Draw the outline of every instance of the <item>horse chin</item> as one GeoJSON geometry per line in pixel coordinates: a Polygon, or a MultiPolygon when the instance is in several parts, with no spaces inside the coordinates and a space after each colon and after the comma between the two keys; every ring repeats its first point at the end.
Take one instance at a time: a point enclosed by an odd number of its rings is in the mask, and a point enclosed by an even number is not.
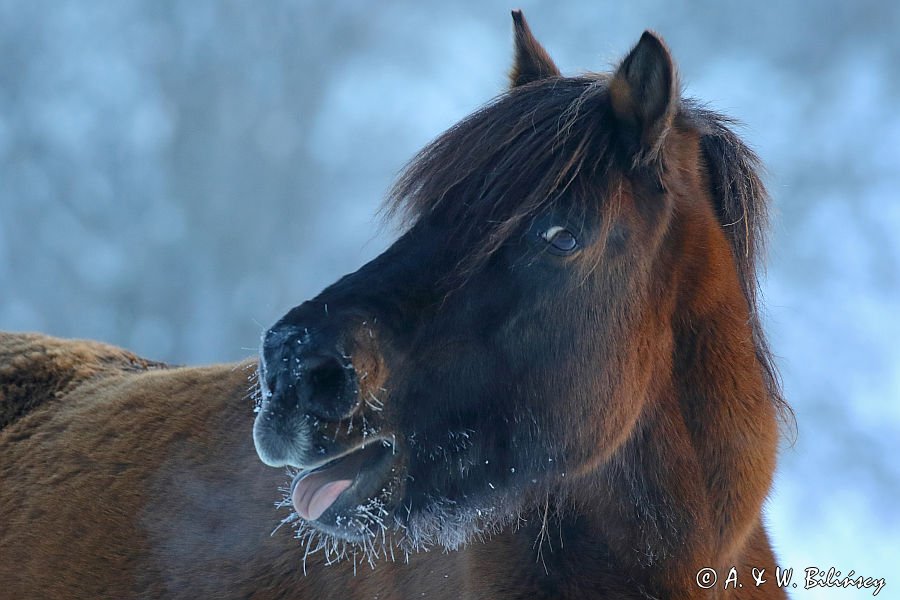
{"type": "Polygon", "coordinates": [[[497,533],[514,521],[519,513],[518,507],[507,506],[503,502],[499,506],[483,503],[464,505],[451,501],[437,501],[410,516],[406,523],[401,547],[408,552],[426,550],[433,547],[441,548],[446,551],[454,551],[476,540],[483,540],[497,533]]]}

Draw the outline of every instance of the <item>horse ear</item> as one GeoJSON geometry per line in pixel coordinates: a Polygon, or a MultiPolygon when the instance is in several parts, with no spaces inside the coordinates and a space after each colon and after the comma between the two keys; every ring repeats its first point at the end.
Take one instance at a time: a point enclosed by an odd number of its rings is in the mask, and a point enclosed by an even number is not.
{"type": "Polygon", "coordinates": [[[677,78],[674,63],[664,42],[652,32],[646,30],[637,44],[620,64],[609,84],[609,92],[613,111],[620,125],[624,140],[633,152],[636,164],[652,162],[657,156],[678,107],[679,97],[677,78]]]}
{"type": "Polygon", "coordinates": [[[534,37],[527,23],[521,10],[512,10],[512,16],[514,24],[515,42],[515,54],[514,63],[509,76],[511,89],[529,83],[550,77],[560,76],[560,71],[541,44],[534,37]]]}

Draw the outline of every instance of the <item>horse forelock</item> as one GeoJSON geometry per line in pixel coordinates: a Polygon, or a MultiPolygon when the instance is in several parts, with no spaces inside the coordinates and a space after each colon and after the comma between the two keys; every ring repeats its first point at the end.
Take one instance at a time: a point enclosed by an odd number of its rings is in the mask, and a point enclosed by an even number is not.
{"type": "Polygon", "coordinates": [[[510,90],[452,127],[420,151],[407,165],[390,192],[387,204],[388,215],[402,215],[405,224],[410,225],[427,218],[439,219],[455,242],[467,248],[462,264],[471,269],[491,257],[521,225],[564,195],[585,205],[571,208],[588,210],[589,196],[582,187],[612,162],[611,127],[603,127],[606,111],[606,76],[594,75],[575,78],[559,78],[537,82],[510,90]]]}

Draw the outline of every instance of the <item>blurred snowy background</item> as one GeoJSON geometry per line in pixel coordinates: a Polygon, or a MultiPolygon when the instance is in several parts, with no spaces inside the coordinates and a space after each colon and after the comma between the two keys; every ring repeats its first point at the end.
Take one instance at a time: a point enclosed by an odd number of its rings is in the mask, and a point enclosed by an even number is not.
{"type": "MultiPolygon", "coordinates": [[[[136,1],[96,2],[0,0],[0,328],[106,340],[156,359],[180,363],[227,361],[254,353],[260,331],[291,307],[379,253],[394,235],[374,214],[394,174],[421,145],[503,89],[511,55],[510,5],[469,0],[431,4],[413,0],[362,2],[136,1]]],[[[782,566],[815,566],[888,578],[880,598],[900,598],[900,201],[900,4],[873,0],[762,3],[585,1],[579,2],[520,2],[535,31],[565,72],[608,69],[648,27],[665,36],[680,66],[687,91],[746,123],[743,134],[766,161],[777,212],[765,289],[767,325],[799,423],[799,439],[784,451],[768,517],[782,566]]],[[[871,590],[797,591],[795,598],[868,598],[871,590]]]]}

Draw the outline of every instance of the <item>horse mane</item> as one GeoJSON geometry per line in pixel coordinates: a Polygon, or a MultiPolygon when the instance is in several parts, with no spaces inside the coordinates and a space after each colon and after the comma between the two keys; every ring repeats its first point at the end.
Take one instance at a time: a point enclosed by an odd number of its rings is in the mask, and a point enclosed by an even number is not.
{"type": "MultiPolygon", "coordinates": [[[[550,77],[512,89],[500,95],[429,143],[404,167],[388,195],[384,210],[388,216],[400,216],[403,224],[409,227],[425,217],[436,219],[451,232],[455,247],[468,249],[459,264],[462,272],[470,272],[491,258],[522,225],[565,194],[574,204],[569,208],[582,216],[597,208],[597,185],[632,167],[615,140],[616,125],[609,101],[607,74],[590,73],[577,77],[550,77]]],[[[715,213],[730,245],[741,286],[749,308],[755,354],[762,368],[767,391],[782,423],[790,430],[795,429],[793,414],[783,395],[780,378],[759,317],[759,270],[768,228],[770,199],[760,174],[763,168],[757,155],[732,130],[738,123],[690,98],[681,100],[675,123],[698,132],[710,184],[715,213]]],[[[664,156],[658,172],[665,179],[664,156]]],[[[609,205],[606,212],[613,218],[616,206],[609,205]]]]}
{"type": "Polygon", "coordinates": [[[4,334],[0,339],[0,431],[45,402],[60,398],[76,387],[101,375],[113,372],[137,372],[167,368],[166,364],[145,359],[125,350],[98,342],[83,340],[62,340],[38,334],[4,334]]]}

